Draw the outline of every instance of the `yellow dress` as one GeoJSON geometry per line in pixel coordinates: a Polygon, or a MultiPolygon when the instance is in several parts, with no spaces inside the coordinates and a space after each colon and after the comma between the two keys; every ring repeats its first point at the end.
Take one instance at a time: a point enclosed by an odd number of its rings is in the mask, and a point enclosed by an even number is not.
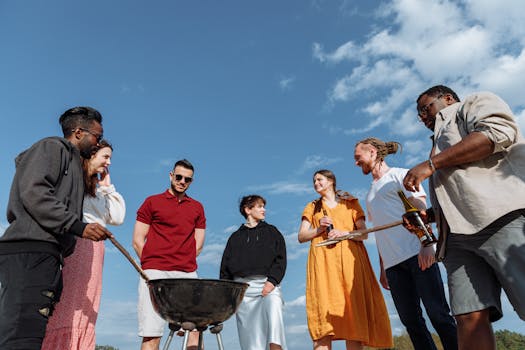
{"type": "MultiPolygon", "coordinates": [[[[306,295],[306,307],[309,332],[314,341],[330,335],[333,340],[347,340],[360,341],[366,346],[387,348],[393,346],[392,334],[388,314],[380,288],[370,263],[366,249],[362,242],[350,240],[345,240],[330,246],[316,247],[316,244],[328,238],[325,232],[311,240],[307,266],[306,295]]],[[[330,208],[323,204],[323,208],[332,220],[335,229],[343,231],[350,231],[355,229],[354,223],[365,216],[363,211],[357,199],[352,197],[348,199],[340,199],[336,207],[330,208]]],[[[314,203],[310,202],[305,208],[302,217],[311,223],[312,227],[318,228],[320,219],[324,216],[322,209],[314,213],[314,203]]]]}

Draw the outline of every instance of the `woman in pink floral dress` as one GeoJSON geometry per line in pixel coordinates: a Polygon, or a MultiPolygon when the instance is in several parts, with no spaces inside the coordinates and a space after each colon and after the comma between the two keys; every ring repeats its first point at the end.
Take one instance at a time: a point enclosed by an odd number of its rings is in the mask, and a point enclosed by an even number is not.
{"type": "MultiPolygon", "coordinates": [[[[100,302],[102,283],[102,274],[104,255],[104,241],[96,242],[78,237],[74,253],[66,258],[63,270],[63,280],[64,288],[60,301],[56,306],[54,312],[47,325],[46,334],[42,347],[43,350],[95,350],[95,324],[97,319],[100,302]]],[[[122,197],[111,183],[108,168],[111,162],[112,146],[102,139],[99,150],[89,160],[84,162],[85,183],[86,191],[83,207],[83,221],[89,223],[98,223],[104,226],[108,224],[119,225],[123,223],[125,212],[125,203],[122,197]]]]}

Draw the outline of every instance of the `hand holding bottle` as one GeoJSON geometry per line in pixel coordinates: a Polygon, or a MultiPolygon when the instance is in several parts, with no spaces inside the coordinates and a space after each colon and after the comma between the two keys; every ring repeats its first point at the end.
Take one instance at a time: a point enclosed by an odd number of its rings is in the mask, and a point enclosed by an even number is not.
{"type": "Polygon", "coordinates": [[[333,224],[331,218],[325,215],[325,216],[320,219],[320,226],[327,234],[331,231],[333,230],[333,224]]]}
{"type": "Polygon", "coordinates": [[[423,220],[422,216],[422,212],[409,202],[402,190],[397,192],[399,196],[402,201],[405,208],[405,214],[403,214],[403,224],[409,231],[417,236],[423,246],[428,246],[438,242],[433,233],[430,225],[423,220]]]}

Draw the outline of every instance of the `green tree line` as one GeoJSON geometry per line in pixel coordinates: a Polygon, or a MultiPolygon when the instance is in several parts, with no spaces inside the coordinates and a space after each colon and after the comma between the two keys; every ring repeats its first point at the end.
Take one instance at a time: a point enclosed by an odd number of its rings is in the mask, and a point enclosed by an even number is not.
{"type": "MultiPolygon", "coordinates": [[[[525,335],[507,330],[501,330],[495,332],[496,344],[498,350],[525,350],[525,335]]],[[[402,335],[394,337],[394,348],[383,350],[413,350],[413,346],[407,333],[402,335]]],[[[436,344],[438,350],[443,350],[443,347],[441,343],[437,334],[431,334],[436,344]]],[[[365,349],[373,350],[374,348],[365,347],[365,349]]]]}

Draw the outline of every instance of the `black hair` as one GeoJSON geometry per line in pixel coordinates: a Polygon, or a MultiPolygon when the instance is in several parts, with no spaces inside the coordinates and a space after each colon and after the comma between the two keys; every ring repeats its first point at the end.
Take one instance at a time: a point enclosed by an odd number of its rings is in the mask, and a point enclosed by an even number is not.
{"type": "Polygon", "coordinates": [[[174,169],[178,166],[180,166],[190,170],[194,171],[194,167],[193,166],[190,162],[190,161],[186,159],[181,159],[183,160],[178,160],[174,165],[173,169],[174,169]]]}
{"type": "Polygon", "coordinates": [[[254,207],[258,202],[262,202],[264,206],[266,204],[266,200],[261,196],[256,194],[251,194],[253,195],[244,196],[240,201],[239,208],[241,215],[246,219],[248,215],[246,214],[245,209],[248,208],[250,209],[254,207]]]}
{"type": "Polygon", "coordinates": [[[75,129],[79,128],[83,128],[88,129],[92,126],[93,122],[98,122],[96,123],[102,124],[102,115],[95,109],[91,107],[81,106],[71,108],[66,111],[60,116],[59,120],[63,133],[64,137],[68,137],[72,134],[75,129]]]}
{"type": "Polygon", "coordinates": [[[417,102],[421,99],[423,95],[427,95],[431,97],[436,97],[440,95],[444,95],[449,94],[454,98],[456,102],[460,102],[460,100],[456,93],[450,88],[446,86],[442,85],[437,85],[428,89],[419,95],[416,101],[417,102]]]}

